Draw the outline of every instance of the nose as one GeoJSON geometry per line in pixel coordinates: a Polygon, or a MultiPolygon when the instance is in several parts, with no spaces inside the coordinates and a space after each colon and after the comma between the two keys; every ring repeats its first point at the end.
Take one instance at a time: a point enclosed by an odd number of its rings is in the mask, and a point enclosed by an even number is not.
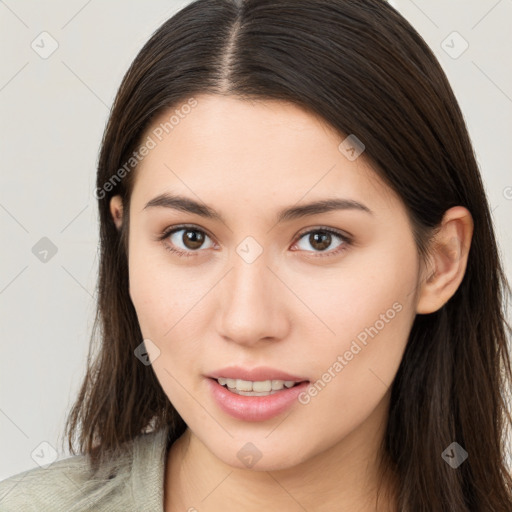
{"type": "Polygon", "coordinates": [[[291,315],[288,306],[290,302],[290,292],[269,266],[267,260],[261,255],[256,261],[249,263],[235,255],[233,266],[220,284],[221,288],[219,310],[217,317],[217,331],[225,340],[248,346],[252,346],[265,341],[274,341],[285,338],[289,332],[291,324],[290,319],[291,315]]]}

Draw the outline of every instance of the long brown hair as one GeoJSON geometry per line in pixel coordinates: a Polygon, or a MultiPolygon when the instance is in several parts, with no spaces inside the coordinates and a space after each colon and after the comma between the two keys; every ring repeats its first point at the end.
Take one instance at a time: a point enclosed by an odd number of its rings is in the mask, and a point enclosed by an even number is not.
{"type": "Polygon", "coordinates": [[[456,204],[468,208],[474,220],[474,232],[465,276],[455,295],[436,313],[416,316],[400,368],[392,385],[390,410],[383,448],[387,465],[398,477],[398,506],[414,512],[512,511],[512,483],[506,460],[506,434],[512,421],[507,406],[512,376],[507,340],[506,306],[510,291],[499,257],[488,203],[464,120],[446,76],[429,47],[408,22],[383,0],[196,0],[164,23],[152,36],[134,60],[119,88],[102,142],[98,165],[96,194],[100,218],[100,256],[97,313],[93,335],[99,330],[97,354],[91,342],[86,376],[65,428],[71,453],[76,436],[80,453],[89,454],[94,465],[145,430],[168,427],[171,442],[184,432],[186,425],[166,396],[150,366],[142,365],[133,352],[143,339],[128,289],[127,243],[129,202],[136,164],[132,159],[153,119],[166,108],[178,106],[203,93],[289,101],[325,119],[342,134],[355,134],[365,145],[365,159],[406,204],[420,255],[426,255],[429,234],[438,226],[445,211],[456,204]],[[467,450],[468,458],[455,470],[440,455],[454,441],[467,450]],[[118,232],[109,213],[109,199],[120,193],[124,206],[122,231],[118,232]]]}

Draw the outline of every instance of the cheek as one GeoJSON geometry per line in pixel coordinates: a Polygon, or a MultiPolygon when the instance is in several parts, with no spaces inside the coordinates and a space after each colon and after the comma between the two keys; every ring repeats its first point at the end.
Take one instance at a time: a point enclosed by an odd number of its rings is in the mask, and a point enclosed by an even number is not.
{"type": "Polygon", "coordinates": [[[413,290],[416,282],[416,254],[413,244],[406,250],[401,248],[401,253],[381,250],[367,255],[350,265],[350,272],[340,272],[330,280],[324,280],[321,291],[309,292],[308,303],[329,328],[315,345],[315,352],[311,359],[316,380],[300,401],[305,405],[329,415],[333,425],[339,425],[339,421],[347,422],[354,426],[374,409],[389,389],[399,367],[415,315],[413,290]]]}
{"type": "Polygon", "coordinates": [[[319,341],[323,348],[332,347],[338,350],[348,350],[352,340],[358,338],[362,343],[377,336],[380,340],[394,331],[406,332],[414,313],[410,311],[413,307],[414,291],[417,280],[417,258],[414,243],[403,244],[399,249],[395,248],[398,244],[385,243],[377,245],[371,249],[352,253],[335,268],[316,270],[313,277],[310,272],[286,276],[294,284],[294,291],[310,308],[314,315],[307,315],[322,334],[319,341]]]}
{"type": "Polygon", "coordinates": [[[190,408],[190,397],[183,389],[183,385],[191,392],[195,392],[193,388],[195,383],[190,382],[191,369],[196,367],[201,348],[199,342],[202,338],[199,334],[197,316],[200,310],[197,306],[205,292],[196,284],[185,277],[183,269],[172,268],[169,264],[165,265],[152,256],[150,251],[145,251],[136,247],[130,254],[129,274],[130,278],[130,295],[144,339],[149,340],[159,348],[158,356],[152,362],[153,371],[170,401],[182,411],[190,408]]]}
{"type": "Polygon", "coordinates": [[[171,339],[180,330],[193,328],[198,323],[193,320],[199,313],[201,309],[198,305],[208,290],[208,284],[191,268],[181,267],[170,264],[163,249],[157,251],[153,248],[136,247],[130,252],[129,269],[130,296],[138,317],[139,323],[144,336],[160,340],[171,339]]]}
{"type": "Polygon", "coordinates": [[[180,411],[189,410],[191,406],[189,393],[195,394],[199,392],[200,378],[200,363],[205,360],[205,340],[209,336],[204,327],[211,325],[210,310],[207,306],[209,297],[208,292],[216,283],[206,276],[198,276],[198,269],[170,264],[164,249],[161,255],[147,249],[135,248],[131,253],[129,269],[130,277],[130,293],[144,340],[148,339],[158,347],[158,356],[151,364],[158,380],[169,399],[180,411]]]}

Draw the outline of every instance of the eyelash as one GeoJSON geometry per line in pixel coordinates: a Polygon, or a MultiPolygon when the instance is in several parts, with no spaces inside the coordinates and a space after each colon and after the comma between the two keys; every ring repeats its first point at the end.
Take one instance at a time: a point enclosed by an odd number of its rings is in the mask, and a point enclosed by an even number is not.
{"type": "MultiPolygon", "coordinates": [[[[339,254],[348,249],[348,246],[352,245],[352,239],[336,229],[320,226],[303,232],[298,235],[297,242],[294,242],[294,245],[306,235],[318,232],[327,233],[339,237],[343,242],[336,250],[325,252],[314,252],[312,257],[331,257],[339,254]]],[[[176,254],[180,257],[184,257],[197,256],[200,250],[194,251],[184,251],[176,248],[164,243],[167,238],[174,233],[185,229],[186,230],[201,232],[211,238],[205,231],[192,225],[182,225],[166,229],[158,236],[158,240],[162,242],[166,250],[176,254]]]]}

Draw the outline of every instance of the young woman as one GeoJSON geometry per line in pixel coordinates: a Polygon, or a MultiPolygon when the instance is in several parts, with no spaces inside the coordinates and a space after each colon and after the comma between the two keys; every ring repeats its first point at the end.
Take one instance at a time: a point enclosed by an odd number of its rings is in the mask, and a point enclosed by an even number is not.
{"type": "Polygon", "coordinates": [[[512,483],[506,455],[511,374],[504,306],[509,290],[500,262],[487,199],[463,118],[448,81],[430,49],[410,24],[383,0],[199,0],[188,5],[159,28],[137,56],[120,86],[102,142],[96,188],[101,225],[97,350],[91,352],[87,375],[66,426],[72,457],[3,481],[1,510],[32,510],[271,511],[505,512],[512,510],[512,483]]]}

